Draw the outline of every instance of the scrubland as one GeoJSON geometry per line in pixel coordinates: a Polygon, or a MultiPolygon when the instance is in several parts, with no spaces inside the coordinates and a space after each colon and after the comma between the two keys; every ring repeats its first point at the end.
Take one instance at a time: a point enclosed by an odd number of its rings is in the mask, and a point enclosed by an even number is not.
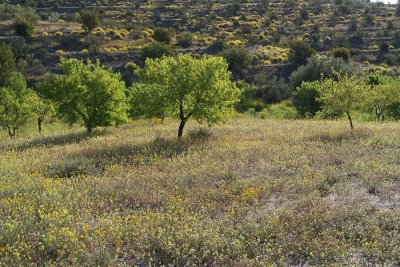
{"type": "Polygon", "coordinates": [[[373,265],[396,266],[400,265],[400,125],[396,123],[358,123],[352,133],[345,121],[280,121],[241,117],[211,129],[191,122],[183,139],[175,140],[177,121],[168,120],[162,124],[157,121],[141,121],[118,128],[97,129],[89,139],[82,128],[65,129],[56,125],[48,126],[40,138],[31,129],[11,140],[3,134],[0,145],[0,266],[161,266],[254,266],[311,265],[358,266],[373,265]]]}

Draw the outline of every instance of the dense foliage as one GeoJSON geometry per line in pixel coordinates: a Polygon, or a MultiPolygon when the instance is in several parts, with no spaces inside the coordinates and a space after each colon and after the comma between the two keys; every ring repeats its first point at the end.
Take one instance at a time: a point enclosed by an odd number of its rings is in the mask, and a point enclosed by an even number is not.
{"type": "Polygon", "coordinates": [[[164,57],[161,59],[148,59],[143,70],[138,70],[137,74],[139,78],[139,82],[133,87],[132,91],[133,107],[139,110],[137,112],[152,116],[161,117],[170,116],[179,118],[181,122],[178,131],[178,137],[182,137],[184,127],[187,121],[192,117],[200,122],[204,121],[211,125],[224,120],[231,107],[239,101],[240,91],[230,80],[230,75],[226,61],[218,57],[203,57],[200,59],[194,59],[189,55],[179,55],[175,58],[171,57],[164,57]]]}
{"type": "Polygon", "coordinates": [[[72,124],[81,120],[89,133],[95,128],[99,126],[106,126],[119,125],[127,121],[126,113],[128,108],[126,102],[126,88],[124,83],[121,79],[120,74],[116,74],[109,70],[104,69],[99,62],[94,63],[81,61],[74,59],[66,60],[61,58],[60,65],[63,75],[51,75],[39,88],[41,94],[55,102],[58,109],[59,113],[68,123],[72,124]]]}

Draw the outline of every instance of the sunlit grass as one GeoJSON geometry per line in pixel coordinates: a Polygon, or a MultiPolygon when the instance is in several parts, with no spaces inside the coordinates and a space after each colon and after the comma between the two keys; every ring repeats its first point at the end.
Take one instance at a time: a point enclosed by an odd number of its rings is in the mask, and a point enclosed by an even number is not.
{"type": "Polygon", "coordinates": [[[364,265],[373,263],[396,266],[400,263],[400,214],[399,210],[400,144],[398,123],[358,123],[352,134],[346,122],[310,121],[281,121],[240,118],[223,125],[208,129],[191,121],[182,141],[176,141],[177,122],[140,121],[119,128],[99,129],[89,139],[84,133],[84,129],[76,128],[69,130],[57,124],[47,127],[43,136],[38,137],[33,126],[13,141],[2,135],[0,161],[0,264],[8,266],[45,264],[64,265],[178,265],[252,266],[313,264],[364,265]]]}

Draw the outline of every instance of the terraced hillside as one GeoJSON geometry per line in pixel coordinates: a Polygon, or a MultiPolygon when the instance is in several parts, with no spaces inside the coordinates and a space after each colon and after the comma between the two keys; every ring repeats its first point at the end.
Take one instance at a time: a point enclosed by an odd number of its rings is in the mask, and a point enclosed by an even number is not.
{"type": "MultiPolygon", "coordinates": [[[[22,58],[20,64],[26,75],[33,79],[37,79],[49,69],[54,69],[59,57],[98,58],[107,65],[123,71],[125,64],[132,61],[139,65],[143,64],[137,53],[145,46],[154,41],[154,29],[159,27],[167,29],[171,33],[173,49],[177,52],[200,54],[214,54],[220,52],[212,46],[217,40],[223,40],[229,47],[244,47],[252,53],[251,74],[267,70],[287,78],[292,69],[288,63],[288,43],[295,38],[305,39],[320,53],[325,53],[335,46],[348,46],[352,49],[353,59],[367,69],[377,69],[388,72],[397,71],[400,35],[397,30],[400,20],[396,15],[396,6],[366,3],[362,1],[280,1],[273,0],[231,1],[106,1],[44,1],[37,1],[35,7],[40,19],[32,37],[26,40],[28,57],[22,58]],[[85,33],[78,20],[80,10],[98,10],[101,18],[101,25],[89,34],[85,33]],[[180,45],[180,36],[184,33],[192,33],[190,44],[180,45]],[[390,50],[382,56],[379,48],[383,44],[387,44],[390,50]]],[[[1,41],[17,43],[22,47],[24,42],[16,37],[11,27],[13,17],[6,11],[10,8],[4,3],[1,12],[1,41]]],[[[22,1],[10,1],[15,4],[22,1]]]]}

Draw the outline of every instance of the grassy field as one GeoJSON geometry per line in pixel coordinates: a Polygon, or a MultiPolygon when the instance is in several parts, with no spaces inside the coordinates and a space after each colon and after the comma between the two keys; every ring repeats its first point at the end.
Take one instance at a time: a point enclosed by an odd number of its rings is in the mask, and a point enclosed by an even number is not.
{"type": "Polygon", "coordinates": [[[225,125],[208,129],[191,122],[184,138],[179,142],[175,139],[177,122],[138,122],[116,129],[97,130],[90,139],[86,137],[83,129],[64,130],[57,126],[51,126],[42,137],[37,137],[33,131],[22,133],[18,139],[9,141],[4,134],[0,146],[0,266],[7,266],[96,266],[168,265],[185,266],[215,266],[322,265],[373,265],[400,266],[400,123],[358,123],[352,135],[346,122],[310,121],[280,121],[239,118],[225,125]]]}

